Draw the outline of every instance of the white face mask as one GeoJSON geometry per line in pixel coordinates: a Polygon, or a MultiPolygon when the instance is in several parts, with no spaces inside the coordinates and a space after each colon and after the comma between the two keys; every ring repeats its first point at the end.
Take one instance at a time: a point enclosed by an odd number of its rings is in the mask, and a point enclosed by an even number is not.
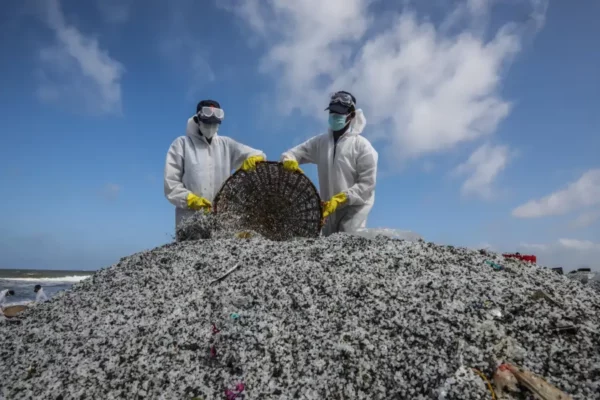
{"type": "Polygon", "coordinates": [[[208,139],[211,139],[218,131],[220,124],[207,124],[199,120],[198,124],[202,135],[208,139]]]}

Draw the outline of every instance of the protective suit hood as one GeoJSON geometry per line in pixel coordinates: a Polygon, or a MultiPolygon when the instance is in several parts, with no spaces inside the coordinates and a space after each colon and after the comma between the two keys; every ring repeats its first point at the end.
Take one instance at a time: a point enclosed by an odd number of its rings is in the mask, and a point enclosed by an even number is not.
{"type": "MultiPolygon", "coordinates": [[[[204,136],[200,134],[198,124],[194,121],[193,116],[188,119],[187,123],[186,132],[186,136],[191,137],[195,139],[202,140],[207,140],[204,136]]],[[[213,139],[219,135],[216,132],[212,138],[213,139]]]]}
{"type": "MultiPolygon", "coordinates": [[[[362,109],[357,109],[355,112],[355,117],[352,121],[348,130],[343,135],[353,136],[360,135],[364,131],[367,122],[362,109]]],[[[331,134],[331,129],[329,129],[329,130],[331,134]]]]}

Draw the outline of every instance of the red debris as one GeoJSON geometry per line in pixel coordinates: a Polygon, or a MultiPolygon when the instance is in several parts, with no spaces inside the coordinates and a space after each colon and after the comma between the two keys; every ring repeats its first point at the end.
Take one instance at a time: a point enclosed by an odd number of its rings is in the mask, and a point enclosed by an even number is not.
{"type": "Polygon", "coordinates": [[[537,263],[537,259],[535,255],[522,255],[519,253],[515,253],[513,254],[501,254],[506,258],[515,258],[524,261],[533,263],[537,263]]]}

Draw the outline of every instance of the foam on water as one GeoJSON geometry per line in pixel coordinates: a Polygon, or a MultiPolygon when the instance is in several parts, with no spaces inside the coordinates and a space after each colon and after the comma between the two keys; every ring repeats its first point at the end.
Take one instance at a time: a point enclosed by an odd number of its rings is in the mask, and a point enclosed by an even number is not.
{"type": "Polygon", "coordinates": [[[62,282],[69,283],[74,283],[79,282],[90,277],[88,276],[74,276],[52,277],[30,278],[17,277],[19,278],[0,278],[0,280],[11,281],[35,282],[39,282],[41,284],[45,282],[52,283],[58,283],[62,282]]]}

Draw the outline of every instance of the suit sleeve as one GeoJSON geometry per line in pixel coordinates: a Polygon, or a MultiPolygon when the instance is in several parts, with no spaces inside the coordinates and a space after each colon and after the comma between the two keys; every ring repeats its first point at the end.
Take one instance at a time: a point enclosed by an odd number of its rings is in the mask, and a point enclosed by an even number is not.
{"type": "Polygon", "coordinates": [[[186,138],[177,138],[171,145],[167,153],[164,172],[164,193],[169,202],[179,208],[187,208],[187,198],[190,192],[190,191],[185,188],[183,182],[182,182],[184,170],[184,147],[183,140],[186,138]]]}
{"type": "Polygon", "coordinates": [[[294,160],[301,164],[316,164],[318,159],[319,141],[320,137],[318,136],[312,138],[297,146],[285,152],[281,156],[280,161],[294,160]]]}
{"type": "Polygon", "coordinates": [[[260,150],[255,149],[246,145],[240,143],[230,138],[227,138],[229,147],[230,161],[232,168],[237,170],[243,163],[246,159],[252,156],[261,156],[266,159],[266,154],[260,150]]]}
{"type": "Polygon", "coordinates": [[[376,183],[378,158],[378,154],[371,144],[365,140],[359,145],[359,152],[356,165],[357,177],[357,182],[345,191],[348,198],[348,205],[364,205],[368,201],[375,189],[376,183]]]}

